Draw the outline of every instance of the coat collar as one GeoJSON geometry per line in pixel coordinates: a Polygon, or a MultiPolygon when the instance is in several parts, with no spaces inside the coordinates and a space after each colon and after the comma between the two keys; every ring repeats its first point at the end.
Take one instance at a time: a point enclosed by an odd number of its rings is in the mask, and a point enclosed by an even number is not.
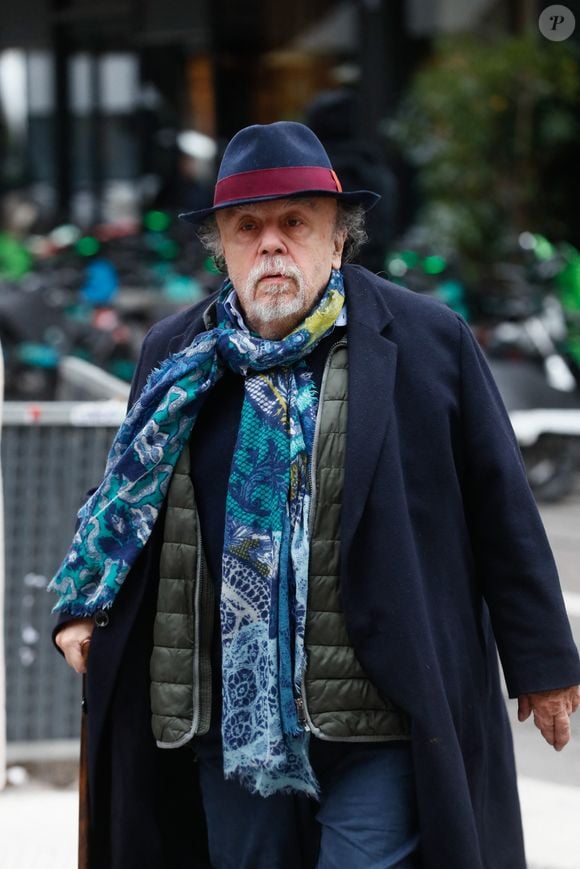
{"type": "Polygon", "coordinates": [[[183,331],[175,335],[169,340],[167,348],[167,355],[177,353],[189,346],[195,337],[202,331],[211,329],[214,324],[213,320],[215,303],[219,295],[219,290],[191,309],[191,316],[183,331]]]}
{"type": "Polygon", "coordinates": [[[386,302],[383,281],[360,267],[348,266],[344,269],[348,316],[347,330],[349,351],[348,413],[341,537],[343,552],[347,552],[361,518],[386,433],[393,414],[393,395],[397,365],[397,345],[386,337],[394,318],[386,302]]]}

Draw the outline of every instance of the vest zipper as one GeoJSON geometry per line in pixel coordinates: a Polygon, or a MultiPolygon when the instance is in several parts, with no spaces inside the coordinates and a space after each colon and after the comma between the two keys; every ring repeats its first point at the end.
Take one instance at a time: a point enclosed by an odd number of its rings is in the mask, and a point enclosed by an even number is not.
{"type": "Polygon", "coordinates": [[[193,603],[194,617],[194,644],[192,657],[193,661],[193,684],[194,690],[192,699],[193,703],[192,716],[191,735],[197,735],[199,728],[201,703],[200,656],[200,608],[203,567],[201,532],[199,518],[197,514],[196,519],[196,531],[197,555],[195,595],[193,603]]]}
{"type": "Polygon", "coordinates": [[[196,614],[196,642],[194,654],[194,680],[194,685],[197,685],[197,710],[194,709],[195,721],[194,735],[203,735],[208,732],[211,723],[212,693],[211,640],[214,627],[214,597],[212,581],[208,573],[198,513],[197,518],[197,540],[198,548],[196,594],[194,603],[196,614]]]}
{"type": "Polygon", "coordinates": [[[300,697],[295,700],[298,718],[299,721],[303,726],[305,730],[309,730],[309,727],[307,723],[305,714],[304,709],[304,705],[302,697],[300,697]]]}
{"type": "Polygon", "coordinates": [[[322,410],[324,391],[332,358],[336,350],[340,347],[347,346],[347,340],[343,338],[333,344],[329,351],[323,371],[320,392],[320,399],[318,409],[313,442],[311,468],[310,470],[311,496],[309,523],[309,538],[311,541],[314,525],[315,507],[317,486],[316,488],[316,460],[318,444],[320,433],[322,410]]]}
{"type": "MultiPolygon", "coordinates": [[[[316,461],[321,422],[324,392],[332,359],[336,350],[340,347],[347,346],[347,339],[343,338],[333,344],[329,351],[323,371],[313,444],[310,474],[311,490],[309,522],[309,540],[311,545],[314,526],[317,489],[316,482],[316,461]]],[[[321,731],[313,723],[309,714],[306,696],[306,667],[301,675],[301,696],[296,699],[296,704],[298,717],[305,730],[313,733],[321,738],[325,738],[321,731]]]]}

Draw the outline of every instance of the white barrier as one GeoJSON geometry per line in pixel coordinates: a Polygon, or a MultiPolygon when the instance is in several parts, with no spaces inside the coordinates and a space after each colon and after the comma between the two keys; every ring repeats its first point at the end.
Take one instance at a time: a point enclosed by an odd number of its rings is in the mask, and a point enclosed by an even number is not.
{"type": "MultiPolygon", "coordinates": [[[[4,541],[3,500],[2,476],[0,463],[0,791],[4,788],[6,781],[6,703],[5,680],[4,639],[4,541]]],[[[2,410],[4,391],[3,355],[0,347],[0,433],[2,425],[2,410]]]]}
{"type": "Polygon", "coordinates": [[[73,357],[64,357],[59,364],[59,383],[57,391],[57,398],[67,400],[96,401],[108,399],[115,399],[126,404],[130,390],[129,384],[106,372],[89,362],[73,357]]]}

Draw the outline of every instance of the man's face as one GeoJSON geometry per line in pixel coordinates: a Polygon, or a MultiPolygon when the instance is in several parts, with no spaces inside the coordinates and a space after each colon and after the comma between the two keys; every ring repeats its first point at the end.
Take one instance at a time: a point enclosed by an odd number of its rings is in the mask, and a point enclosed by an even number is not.
{"type": "Polygon", "coordinates": [[[248,325],[265,338],[276,339],[284,337],[299,323],[326,287],[332,268],[340,268],[345,234],[336,232],[337,204],[335,198],[314,197],[307,199],[276,200],[225,209],[216,213],[228,273],[242,306],[248,325]]]}

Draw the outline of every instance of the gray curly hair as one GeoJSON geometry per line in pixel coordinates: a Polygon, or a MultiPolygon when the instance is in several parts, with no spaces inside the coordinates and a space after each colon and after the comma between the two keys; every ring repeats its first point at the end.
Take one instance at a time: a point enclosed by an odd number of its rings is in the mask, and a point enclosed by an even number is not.
{"type": "MultiPolygon", "coordinates": [[[[345,241],[342,258],[343,263],[351,261],[357,254],[368,238],[365,228],[365,214],[362,206],[338,202],[335,233],[340,234],[345,233],[345,241]]],[[[201,242],[213,257],[217,268],[224,273],[228,272],[222,246],[221,238],[215,215],[211,214],[198,228],[196,233],[201,242]]]]}

